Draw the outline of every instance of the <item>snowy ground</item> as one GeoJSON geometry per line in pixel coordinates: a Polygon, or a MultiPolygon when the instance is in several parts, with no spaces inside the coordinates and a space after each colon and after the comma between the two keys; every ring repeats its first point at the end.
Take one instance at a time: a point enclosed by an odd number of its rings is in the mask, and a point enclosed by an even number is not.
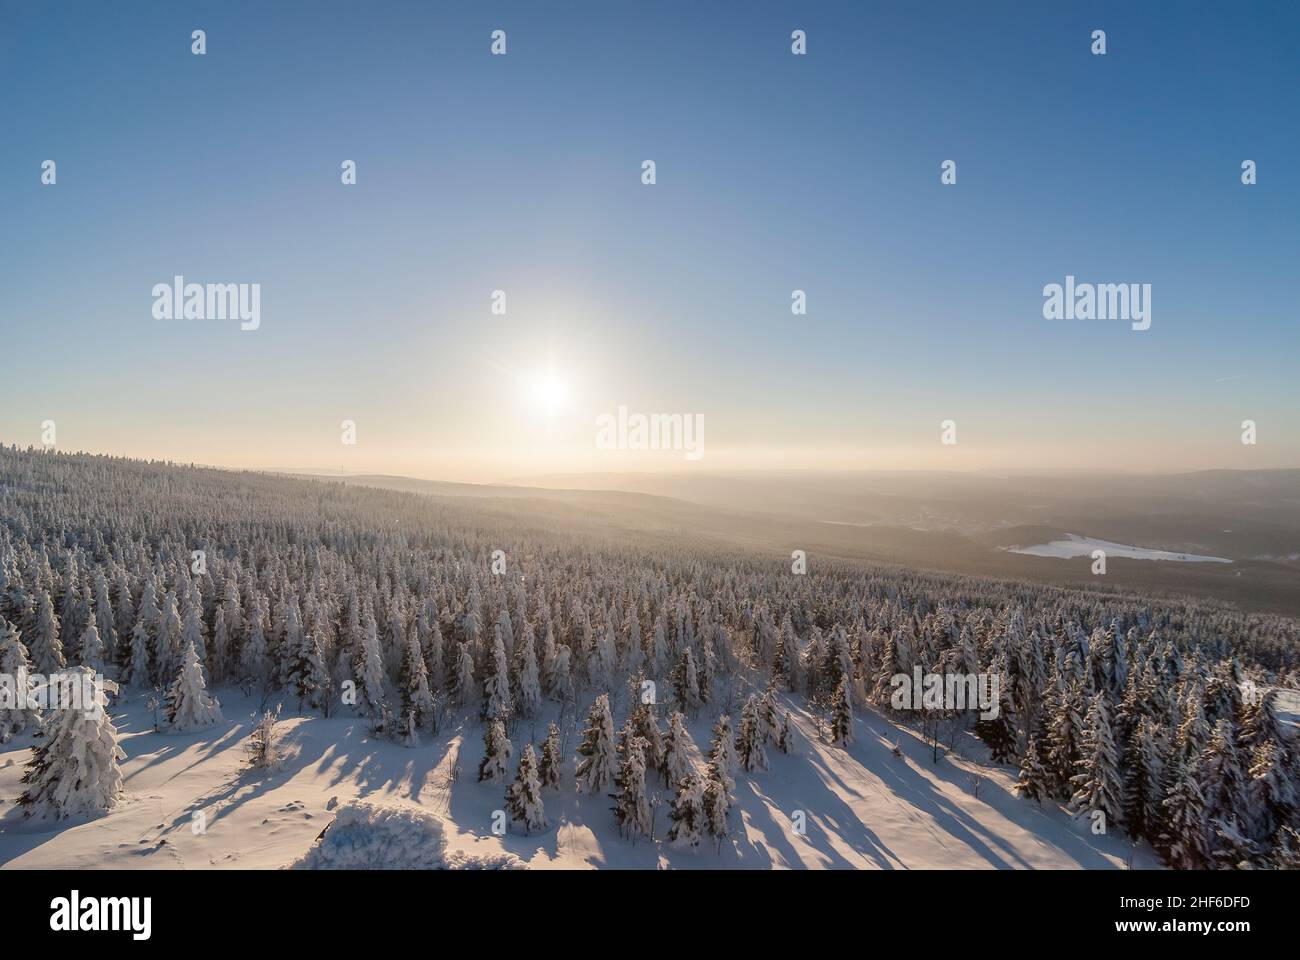
{"type": "MultiPolygon", "coordinates": [[[[1136,851],[1122,835],[1093,836],[1085,820],[1072,820],[1054,804],[1040,806],[1013,796],[1011,768],[983,766],[952,753],[932,764],[930,746],[869,710],[858,710],[854,743],[846,749],[818,742],[812,717],[791,710],[798,748],[789,756],[770,749],[771,770],[750,774],[738,771],[731,839],[720,849],[676,850],[660,840],[628,841],[619,836],[606,798],[575,795],[571,759],[562,791],[544,794],[550,828],[532,836],[491,834],[493,811],[504,807],[504,785],[475,783],[483,728],[471,720],[415,749],[370,738],[365,721],[354,718],[287,717],[285,746],[289,754],[279,770],[269,774],[248,771],[243,748],[256,702],[230,690],[218,690],[228,722],[201,733],[158,734],[139,694],[115,705],[114,716],[122,735],[126,797],[114,812],[89,822],[53,823],[28,820],[15,805],[31,742],[28,737],[0,747],[0,865],[6,868],[278,868],[305,855],[340,804],[353,799],[412,804],[446,819],[447,849],[470,857],[512,853],[537,868],[787,868],[1099,868],[1158,865],[1148,848],[1136,851]],[[806,816],[805,836],[791,828],[800,809],[806,816]],[[885,738],[898,739],[903,757],[894,757],[885,738]],[[977,794],[971,780],[982,776],[977,794]]],[[[513,732],[516,761],[529,736],[544,740],[548,717],[513,732]]],[[[697,746],[706,748],[713,715],[707,711],[689,728],[697,746]]],[[[666,802],[656,809],[656,837],[667,833],[667,796],[654,774],[647,778],[666,802]]],[[[967,737],[957,751],[983,756],[979,742],[967,737]]]]}
{"type": "Polygon", "coordinates": [[[1165,561],[1232,563],[1230,559],[1194,554],[1179,553],[1132,546],[1093,538],[1087,538],[1067,533],[1067,540],[1055,540],[1043,545],[1010,548],[1010,552],[1029,555],[1065,559],[1091,555],[1094,550],[1103,550],[1108,557],[1165,561]]]}

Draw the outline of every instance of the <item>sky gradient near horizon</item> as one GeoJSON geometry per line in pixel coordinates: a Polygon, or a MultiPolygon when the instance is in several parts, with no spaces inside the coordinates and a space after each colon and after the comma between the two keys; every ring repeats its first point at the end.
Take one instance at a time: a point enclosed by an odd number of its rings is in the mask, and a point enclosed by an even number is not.
{"type": "Polygon", "coordinates": [[[965,4],[607,3],[174,3],[6,5],[1,13],[0,282],[4,382],[0,442],[40,445],[42,421],[56,421],[59,447],[241,467],[316,468],[478,481],[597,470],[778,468],[1167,470],[1300,466],[1300,50],[1300,5],[965,4]],[[261,329],[245,332],[233,321],[153,319],[151,289],[179,274],[192,281],[261,284],[261,329]],[[1137,333],[1123,320],[1044,320],[1042,287],[1065,279],[1152,284],[1152,327],[1137,333]],[[618,409],[704,416],[705,456],[597,450],[595,417],[618,409]],[[807,290],[808,315],[790,314],[791,290],[807,290]],[[491,56],[489,34],[506,30],[508,55],[491,56]],[[957,161],[957,185],[940,185],[940,162],[957,161]],[[808,55],[790,54],[794,28],[808,32],[808,55]],[[340,184],[341,161],[358,162],[357,185],[340,184]],[[1092,30],[1107,31],[1107,55],[1090,54],[1092,30]],[[1244,159],[1257,161],[1259,184],[1240,184],[1244,159]],[[490,313],[492,290],[506,290],[508,315],[490,313]],[[1243,419],[1257,421],[1258,444],[1239,442],[1243,419]],[[943,419],[957,422],[957,445],[939,443],[943,419]],[[207,31],[207,55],[190,54],[194,28],[207,31]],[[57,186],[40,184],[45,159],[57,160],[57,186]],[[340,443],[342,420],[357,422],[357,444],[340,443]],[[641,185],[644,159],[657,162],[657,184],[641,185]]]}

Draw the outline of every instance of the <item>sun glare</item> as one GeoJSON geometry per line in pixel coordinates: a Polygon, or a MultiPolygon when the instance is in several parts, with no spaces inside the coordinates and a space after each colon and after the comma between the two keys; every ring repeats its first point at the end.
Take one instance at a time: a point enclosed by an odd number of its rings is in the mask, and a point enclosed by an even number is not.
{"type": "Polygon", "coordinates": [[[538,409],[550,416],[561,410],[569,398],[567,384],[553,373],[546,373],[534,378],[531,384],[531,399],[538,409]]]}

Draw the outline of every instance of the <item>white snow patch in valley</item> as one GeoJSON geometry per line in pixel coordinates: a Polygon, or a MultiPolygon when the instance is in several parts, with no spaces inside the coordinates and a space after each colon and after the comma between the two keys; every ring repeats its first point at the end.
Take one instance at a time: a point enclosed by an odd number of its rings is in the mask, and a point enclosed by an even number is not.
{"type": "Polygon", "coordinates": [[[1132,546],[1093,538],[1087,538],[1067,533],[1067,540],[1055,540],[1043,545],[1006,548],[1012,553],[1064,559],[1091,555],[1094,550],[1103,550],[1108,558],[1121,557],[1125,558],[1164,561],[1232,563],[1230,559],[1201,555],[1172,552],[1132,546]]]}
{"type": "MultiPolygon", "coordinates": [[[[144,694],[132,692],[110,707],[124,750],[125,795],[116,810],[94,819],[54,822],[26,818],[16,804],[33,739],[27,735],[0,747],[0,868],[203,868],[280,868],[301,860],[373,867],[399,865],[493,866],[519,859],[532,869],[575,868],[1119,868],[1131,855],[1135,867],[1159,867],[1149,847],[1136,848],[1119,833],[1094,837],[1087,820],[1070,818],[1058,803],[1035,804],[1012,795],[1016,769],[976,762],[988,754],[970,734],[958,739],[961,754],[943,754],[935,764],[929,744],[866,707],[855,707],[854,742],[844,749],[817,740],[816,720],[794,699],[782,698],[790,711],[795,747],[789,756],[769,747],[770,771],[737,772],[730,836],[720,847],[708,842],[691,851],[666,844],[668,791],[653,772],[646,785],[661,802],[655,813],[655,840],[621,838],[607,796],[583,797],[574,791],[572,755],[577,733],[569,730],[562,790],[543,792],[548,827],[527,836],[514,822],[503,837],[492,834],[493,811],[504,808],[505,785],[475,782],[484,731],[476,720],[452,720],[438,737],[424,735],[421,746],[410,748],[371,737],[367,721],[354,717],[289,716],[284,723],[284,760],[271,771],[249,771],[243,747],[260,700],[226,687],[216,692],[228,720],[184,735],[156,733],[144,694]],[[791,829],[796,810],[806,814],[806,834],[791,829]],[[902,756],[890,754],[896,740],[902,756]]],[[[565,721],[550,703],[536,721],[520,721],[511,732],[516,759],[530,737],[544,738],[548,720],[565,721]]],[[[719,707],[714,704],[688,726],[698,767],[719,707]]],[[[615,699],[615,720],[621,721],[627,706],[615,699]]]]}

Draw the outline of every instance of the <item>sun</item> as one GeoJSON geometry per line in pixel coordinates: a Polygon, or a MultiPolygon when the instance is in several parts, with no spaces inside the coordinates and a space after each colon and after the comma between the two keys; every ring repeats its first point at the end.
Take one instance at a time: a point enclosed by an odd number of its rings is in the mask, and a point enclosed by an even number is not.
{"type": "Polygon", "coordinates": [[[569,396],[569,391],[566,382],[552,371],[535,376],[530,383],[530,398],[535,407],[548,416],[552,416],[564,408],[569,396]]]}

